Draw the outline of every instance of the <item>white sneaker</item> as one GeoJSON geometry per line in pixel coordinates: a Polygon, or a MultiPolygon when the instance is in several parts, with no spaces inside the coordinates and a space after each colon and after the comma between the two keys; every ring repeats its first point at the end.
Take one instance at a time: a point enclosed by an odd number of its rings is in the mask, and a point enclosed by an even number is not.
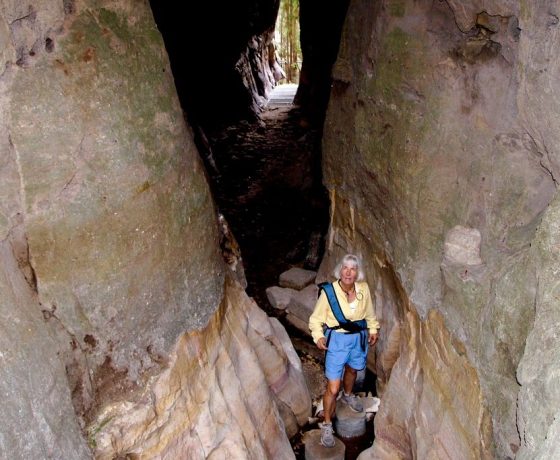
{"type": "Polygon", "coordinates": [[[331,448],[335,446],[334,430],[333,429],[332,423],[320,423],[319,425],[321,432],[320,442],[324,447],[331,448]]]}
{"type": "Polygon", "coordinates": [[[346,395],[343,391],[340,399],[350,407],[353,411],[358,412],[363,412],[363,405],[361,401],[357,396],[352,393],[350,395],[346,395]]]}

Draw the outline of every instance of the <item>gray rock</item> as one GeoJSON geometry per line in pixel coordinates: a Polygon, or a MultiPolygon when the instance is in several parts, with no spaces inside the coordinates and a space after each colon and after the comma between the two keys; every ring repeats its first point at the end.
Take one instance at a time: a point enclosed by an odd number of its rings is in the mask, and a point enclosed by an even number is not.
{"type": "Polygon", "coordinates": [[[551,204],[543,220],[537,236],[537,243],[533,249],[534,256],[539,260],[538,276],[539,280],[536,304],[536,313],[533,328],[527,339],[523,356],[520,362],[517,373],[518,380],[521,385],[517,402],[518,406],[517,424],[521,437],[521,447],[516,458],[524,460],[555,458],[547,453],[560,450],[560,442],[557,436],[548,436],[558,430],[558,424],[553,425],[554,420],[558,418],[560,403],[560,386],[558,385],[560,373],[560,340],[559,336],[560,324],[560,286],[558,282],[558,272],[560,264],[560,198],[557,197],[551,204]]]}
{"type": "Polygon", "coordinates": [[[344,460],[345,456],[345,447],[344,443],[335,437],[335,446],[331,448],[328,448],[321,445],[320,440],[320,430],[312,430],[304,434],[303,441],[305,445],[305,460],[344,460]]]}
{"type": "Polygon", "coordinates": [[[295,327],[302,332],[307,333],[305,334],[310,335],[309,327],[308,326],[308,322],[305,321],[296,316],[289,313],[288,313],[285,318],[287,321],[295,327]]]}
{"type": "Polygon", "coordinates": [[[2,308],[11,312],[9,316],[2,315],[2,351],[11,361],[2,364],[1,393],[9,396],[0,430],[1,458],[83,458],[89,455],[69,397],[79,413],[96,407],[94,398],[103,394],[104,402],[140,382],[143,375],[160,372],[172,347],[186,330],[203,328],[222,301],[225,269],[219,250],[215,210],[200,159],[179,103],[165,49],[148,4],[125,0],[116,5],[105,2],[40,0],[36,1],[1,1],[0,34],[2,77],[0,81],[0,151],[0,240],[5,242],[21,222],[25,239],[25,266],[20,269],[36,291],[30,297],[16,291],[9,301],[6,289],[20,273],[18,265],[10,265],[2,258],[0,264],[11,269],[0,287],[2,308]],[[102,388],[96,395],[91,382],[99,383],[102,388]]]}
{"type": "Polygon", "coordinates": [[[286,309],[287,314],[285,319],[301,331],[310,336],[309,325],[308,327],[309,318],[312,313],[317,300],[318,288],[314,285],[309,285],[301,291],[296,291],[286,309]]]}
{"type": "Polygon", "coordinates": [[[339,400],[337,402],[335,424],[336,431],[338,435],[344,438],[348,438],[362,436],[366,431],[366,412],[355,412],[347,405],[339,400]]]}
{"type": "MultiPolygon", "coordinates": [[[[92,457],[81,433],[80,426],[72,405],[65,369],[57,354],[58,345],[49,332],[36,297],[19,269],[8,242],[4,241],[0,243],[0,314],[2,320],[0,324],[0,393],[2,397],[2,422],[0,426],[0,459],[60,458],[85,459],[92,457]]],[[[69,334],[66,340],[72,340],[69,334]]]]}
{"type": "Polygon", "coordinates": [[[312,283],[313,283],[316,277],[317,273],[313,271],[302,269],[297,267],[293,267],[280,275],[279,280],[279,284],[281,287],[292,288],[297,290],[301,290],[312,283]]]}
{"type": "MultiPolygon", "coordinates": [[[[162,40],[147,3],[137,8],[127,1],[113,7],[85,1],[61,34],[50,32],[56,46],[49,52],[38,50],[25,66],[15,67],[17,74],[7,92],[11,98],[2,105],[9,111],[10,135],[21,176],[26,232],[38,286],[39,299],[45,310],[55,312],[63,327],[73,333],[79,349],[88,350],[88,373],[95,374],[108,359],[111,363],[104,371],[119,373],[134,382],[146,371],[155,369],[183,331],[204,326],[221,301],[225,269],[217,244],[219,236],[210,192],[192,136],[185,123],[162,40]],[[76,36],[88,36],[83,40],[73,40],[76,36]]],[[[25,40],[43,44],[48,25],[22,20],[28,27],[25,40]]],[[[51,2],[54,8],[45,7],[45,12],[60,10],[60,26],[65,18],[61,2],[51,2]]],[[[54,22],[51,31],[59,30],[54,22]]],[[[41,11],[36,18],[45,18],[41,11]]]]}
{"type": "Polygon", "coordinates": [[[309,285],[301,291],[296,292],[290,301],[287,308],[287,312],[292,315],[297,317],[305,323],[309,322],[309,318],[313,311],[317,301],[318,289],[316,285],[309,285]]]}
{"type": "Polygon", "coordinates": [[[560,171],[560,101],[557,97],[560,68],[549,64],[559,54],[558,17],[554,1],[532,2],[483,0],[422,3],[406,0],[381,11],[365,0],[351,1],[334,75],[350,84],[344,91],[331,93],[323,140],[323,179],[330,194],[331,219],[324,267],[332,268],[345,252],[361,253],[368,282],[378,301],[377,310],[383,324],[377,349],[378,385],[389,397],[385,428],[378,417],[376,444],[394,451],[374,458],[393,458],[396,451],[408,457],[437,457],[446,452],[475,452],[482,458],[533,458],[544,441],[560,404],[554,384],[558,372],[556,288],[559,260],[543,260],[543,254],[557,254],[558,244],[548,244],[537,251],[536,228],[556,233],[550,203],[555,199],[560,171]],[[409,376],[393,368],[405,359],[412,337],[420,337],[425,345],[435,330],[434,342],[451,353],[411,355],[407,366],[425,378],[406,380],[409,376]],[[470,376],[468,385],[457,386],[454,374],[435,373],[431,383],[426,377],[434,369],[451,368],[448,356],[454,356],[453,368],[470,376]],[[422,398],[396,413],[406,394],[391,389],[422,393],[422,398]],[[463,427],[451,428],[454,423],[467,418],[481,422],[463,427]],[[440,395],[448,393],[462,404],[450,404],[440,395]],[[480,30],[476,39],[466,38],[467,30],[480,30]],[[436,21],[438,33],[425,32],[436,21]],[[444,325],[440,326],[435,310],[444,317],[444,325]],[[423,417],[413,416],[419,403],[423,417]],[[364,61],[376,62],[375,73],[364,61]],[[343,175],[339,158],[346,158],[343,175]],[[410,321],[417,313],[422,322],[410,321]]]}
{"type": "Polygon", "coordinates": [[[277,309],[281,310],[285,310],[290,302],[292,298],[298,291],[290,288],[285,288],[274,286],[266,289],[266,294],[269,301],[272,306],[277,309]]]}

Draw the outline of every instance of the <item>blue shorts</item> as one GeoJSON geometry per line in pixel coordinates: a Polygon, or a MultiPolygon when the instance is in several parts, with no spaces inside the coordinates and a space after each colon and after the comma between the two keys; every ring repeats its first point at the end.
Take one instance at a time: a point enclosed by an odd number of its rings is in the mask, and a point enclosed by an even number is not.
{"type": "Polygon", "coordinates": [[[341,380],[345,364],[358,371],[365,368],[368,348],[367,343],[363,351],[361,341],[361,334],[348,334],[332,331],[326,333],[331,335],[325,360],[325,374],[328,380],[341,380]]]}

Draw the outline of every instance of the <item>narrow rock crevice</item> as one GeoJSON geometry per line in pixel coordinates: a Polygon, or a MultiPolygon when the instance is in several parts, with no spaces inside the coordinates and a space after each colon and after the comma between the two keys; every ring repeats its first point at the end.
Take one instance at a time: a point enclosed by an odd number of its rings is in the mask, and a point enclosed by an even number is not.
{"type": "Polygon", "coordinates": [[[5,156],[0,162],[0,248],[0,350],[0,394],[6,395],[0,432],[0,458],[35,458],[204,457],[298,459],[303,455],[298,433],[310,427],[311,397],[305,390],[305,373],[314,367],[314,400],[321,396],[323,375],[315,345],[307,337],[305,312],[297,317],[303,295],[310,306],[316,301],[315,286],[290,298],[284,314],[269,301],[266,291],[287,268],[313,268],[311,283],[330,279],[335,263],[348,251],[361,256],[382,326],[379,343],[368,359],[382,404],[375,418],[375,442],[360,459],[475,457],[525,460],[556,458],[560,436],[558,376],[558,285],[560,233],[558,98],[558,11],[554,1],[444,0],[338,1],[326,8],[310,0],[300,0],[302,67],[295,107],[270,107],[266,100],[280,75],[271,45],[279,0],[208,1],[170,5],[164,2],[47,0],[35,3],[4,1],[0,34],[0,94],[5,112],[0,121],[5,156]],[[298,359],[286,329],[300,348],[298,359]]]}

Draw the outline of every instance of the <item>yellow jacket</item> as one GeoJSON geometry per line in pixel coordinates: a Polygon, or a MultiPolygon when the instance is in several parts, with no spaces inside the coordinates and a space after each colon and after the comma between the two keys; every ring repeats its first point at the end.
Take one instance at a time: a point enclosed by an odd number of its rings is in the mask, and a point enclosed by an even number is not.
{"type": "MultiPolygon", "coordinates": [[[[333,287],[343,313],[346,318],[351,321],[355,321],[365,319],[369,330],[369,334],[376,334],[380,326],[374,312],[374,307],[368,284],[365,282],[356,282],[355,285],[358,303],[356,309],[352,311],[347,301],[346,296],[337,282],[333,282],[333,287]]],[[[333,314],[324,290],[322,290],[318,299],[313,312],[309,319],[309,328],[315,343],[324,336],[323,329],[323,323],[330,327],[338,326],[338,322],[333,314]]]]}

